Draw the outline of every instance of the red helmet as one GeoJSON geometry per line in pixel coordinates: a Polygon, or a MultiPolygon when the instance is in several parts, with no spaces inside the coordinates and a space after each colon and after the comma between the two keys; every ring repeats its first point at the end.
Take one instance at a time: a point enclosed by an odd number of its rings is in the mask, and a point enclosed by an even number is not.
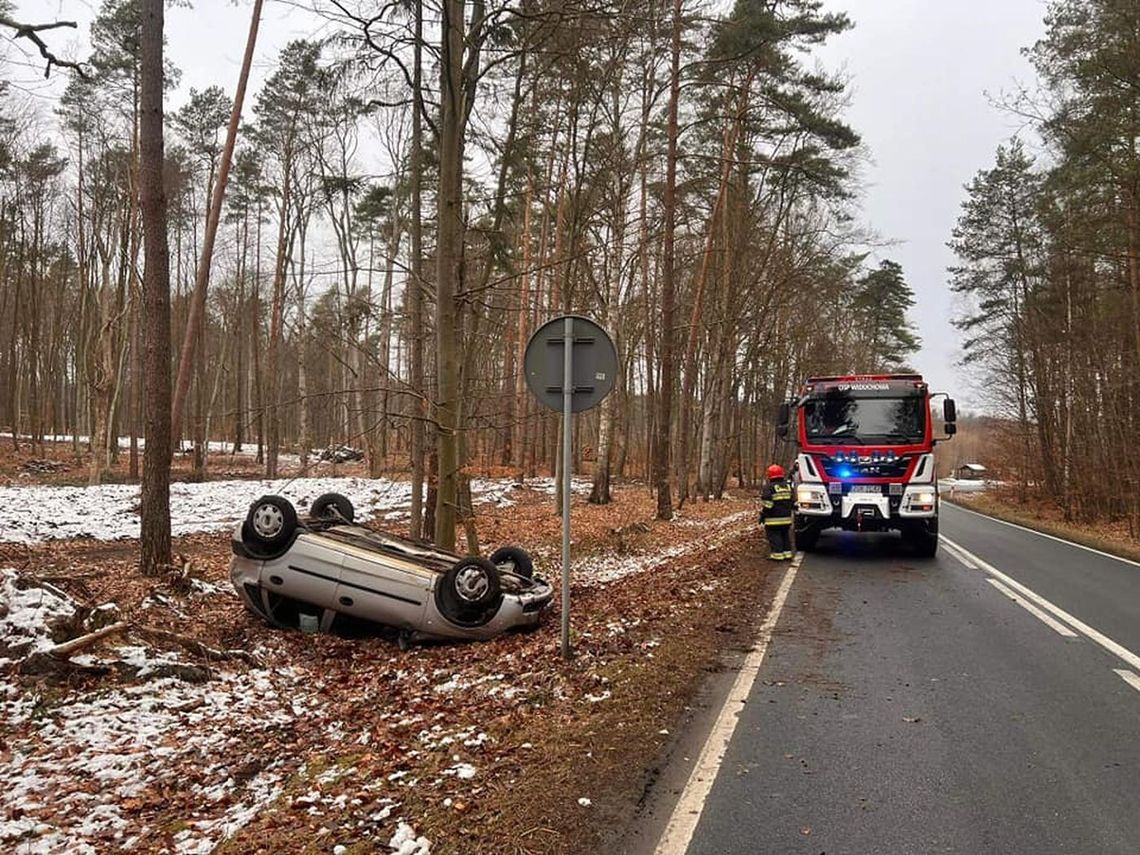
{"type": "Polygon", "coordinates": [[[781,479],[785,477],[785,471],[781,465],[775,464],[769,466],[767,470],[767,476],[769,480],[781,479]]]}

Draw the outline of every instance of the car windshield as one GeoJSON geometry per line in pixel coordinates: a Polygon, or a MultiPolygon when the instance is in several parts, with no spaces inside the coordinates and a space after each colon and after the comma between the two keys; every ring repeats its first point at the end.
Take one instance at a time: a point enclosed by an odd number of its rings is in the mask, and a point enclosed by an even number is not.
{"type": "Polygon", "coordinates": [[[925,423],[924,395],[907,395],[892,397],[857,397],[848,391],[830,390],[823,397],[809,398],[803,405],[807,437],[809,441],[840,445],[890,441],[894,443],[918,443],[924,441],[925,423]]]}

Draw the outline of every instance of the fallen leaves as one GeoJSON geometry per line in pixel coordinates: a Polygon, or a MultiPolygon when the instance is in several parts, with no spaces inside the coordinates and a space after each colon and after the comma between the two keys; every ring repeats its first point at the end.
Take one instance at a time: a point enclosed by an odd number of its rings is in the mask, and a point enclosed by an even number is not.
{"type": "MultiPolygon", "coordinates": [[[[20,684],[18,711],[5,705],[3,741],[18,750],[0,756],[0,786],[27,772],[59,785],[54,802],[37,804],[25,790],[0,827],[44,845],[81,849],[84,840],[131,842],[139,851],[220,849],[224,852],[291,851],[318,840],[323,850],[425,852],[428,837],[447,848],[494,852],[529,829],[568,842],[599,833],[558,812],[573,803],[588,779],[595,800],[637,790],[641,764],[647,763],[718,643],[704,621],[724,596],[734,613],[720,617],[727,632],[745,632],[760,586],[740,583],[733,544],[755,534],[748,499],[688,505],[674,523],[653,522],[654,503],[647,490],[623,487],[613,505],[597,507],[575,499],[575,559],[600,556],[621,572],[603,580],[583,573],[572,580],[576,658],[568,663],[557,658],[558,621],[479,644],[422,646],[402,653],[385,634],[344,637],[280,632],[247,615],[228,586],[228,534],[179,537],[180,571],[157,581],[136,576],[132,544],[61,541],[47,547],[0,545],[0,565],[10,558],[52,579],[79,603],[115,602],[122,619],[162,629],[142,639],[171,655],[208,660],[216,679],[202,688],[171,681],[78,684],[33,703],[34,682],[20,684]],[[94,805],[104,819],[89,828],[94,805]]],[[[538,556],[539,572],[555,577],[559,522],[547,495],[518,496],[480,517],[480,534],[490,545],[519,542],[538,556]]]]}

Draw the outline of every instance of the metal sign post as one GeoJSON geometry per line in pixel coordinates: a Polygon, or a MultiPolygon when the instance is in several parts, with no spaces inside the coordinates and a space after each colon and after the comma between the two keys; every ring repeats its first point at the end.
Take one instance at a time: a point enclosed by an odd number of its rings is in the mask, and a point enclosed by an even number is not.
{"type": "Polygon", "coordinates": [[[561,623],[561,654],[563,659],[571,658],[570,637],[570,584],[569,577],[571,540],[570,533],[570,514],[572,467],[571,463],[572,441],[573,367],[574,318],[566,315],[563,320],[563,378],[562,391],[563,405],[562,426],[563,438],[562,461],[562,566],[561,593],[562,606],[561,623]]]}
{"type": "Polygon", "coordinates": [[[570,633],[570,562],[571,528],[570,510],[572,467],[572,414],[594,407],[613,389],[617,367],[617,353],[612,340],[606,331],[593,321],[580,316],[566,315],[547,322],[532,335],[526,347],[524,369],[528,386],[541,403],[551,409],[562,409],[563,461],[562,505],[561,656],[567,659],[571,658],[570,633]]]}

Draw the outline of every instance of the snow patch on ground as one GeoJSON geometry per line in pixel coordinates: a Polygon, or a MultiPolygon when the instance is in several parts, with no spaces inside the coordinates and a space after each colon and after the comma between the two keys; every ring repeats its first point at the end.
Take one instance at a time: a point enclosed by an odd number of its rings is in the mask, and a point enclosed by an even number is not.
{"type": "Polygon", "coordinates": [[[277,688],[265,673],[253,672],[245,675],[223,675],[203,686],[167,679],[110,692],[96,692],[76,697],[48,710],[40,709],[43,698],[27,697],[0,704],[6,726],[31,725],[28,735],[11,741],[11,755],[0,767],[0,781],[10,810],[18,811],[21,819],[0,824],[0,841],[30,846],[36,852],[49,840],[66,841],[70,851],[122,840],[124,802],[160,793],[164,787],[187,787],[185,763],[191,764],[190,791],[200,796],[201,814],[218,801],[231,804],[216,816],[193,819],[178,841],[178,853],[207,852],[251,819],[259,807],[276,798],[281,774],[269,764],[244,785],[235,782],[236,767],[253,760],[247,751],[251,740],[262,742],[268,732],[285,728],[295,719],[290,709],[277,698],[277,688]]]}
{"type": "MultiPolygon", "coordinates": [[[[273,745],[276,734],[287,734],[306,706],[301,694],[321,691],[305,674],[290,668],[242,673],[215,672],[215,678],[203,685],[162,677],[141,685],[103,687],[62,696],[55,691],[24,690],[0,677],[0,731],[4,732],[5,751],[0,754],[0,789],[5,793],[5,814],[0,823],[0,850],[34,853],[91,853],[132,848],[138,842],[126,833],[135,824],[129,815],[141,805],[165,800],[167,791],[188,792],[196,807],[175,839],[177,853],[206,853],[250,821],[262,807],[276,799],[288,772],[273,745]]],[[[31,641],[30,651],[51,646],[49,618],[70,613],[67,601],[42,588],[17,589],[14,570],[0,570],[0,595],[7,611],[0,629],[6,639],[17,637],[31,641]]],[[[171,654],[153,654],[141,647],[128,645],[115,648],[116,655],[143,674],[179,660],[171,654]]]]}
{"type": "MultiPolygon", "coordinates": [[[[386,479],[342,478],[298,478],[269,481],[231,480],[190,483],[178,482],[171,485],[172,532],[175,536],[234,528],[245,516],[252,501],[265,494],[281,495],[290,500],[302,514],[323,493],[338,492],[347,496],[355,506],[357,519],[362,522],[375,517],[394,519],[402,517],[411,499],[411,483],[386,479]]],[[[110,484],[85,487],[63,486],[26,486],[0,487],[0,542],[35,543],[58,539],[83,538],[110,540],[139,537],[139,486],[110,484]]],[[[536,479],[521,486],[508,479],[474,479],[471,486],[474,503],[506,507],[515,504],[511,494],[520,489],[553,490],[551,479],[536,479]]],[[[575,492],[589,491],[589,482],[578,478],[574,483],[575,492]]]]}
{"type": "Polygon", "coordinates": [[[50,628],[58,622],[71,620],[74,615],[74,607],[68,599],[48,589],[37,587],[22,589],[17,586],[18,572],[11,568],[0,568],[0,655],[24,655],[45,650],[54,646],[50,628]]]}
{"type": "Polygon", "coordinates": [[[416,835],[414,828],[405,822],[401,821],[398,826],[397,831],[390,840],[388,844],[394,855],[430,855],[431,843],[426,837],[416,835]]]}
{"type": "Polygon", "coordinates": [[[443,770],[442,775],[454,776],[462,780],[469,780],[475,777],[477,770],[473,765],[463,762],[457,762],[449,768],[443,770]]]}
{"type": "Polygon", "coordinates": [[[572,579],[575,583],[590,585],[605,585],[634,574],[653,570],[669,562],[699,551],[707,552],[718,547],[739,536],[745,522],[754,519],[755,513],[751,510],[745,510],[707,523],[708,534],[657,552],[639,555],[622,555],[612,552],[592,554],[573,562],[571,569],[572,579]]]}

